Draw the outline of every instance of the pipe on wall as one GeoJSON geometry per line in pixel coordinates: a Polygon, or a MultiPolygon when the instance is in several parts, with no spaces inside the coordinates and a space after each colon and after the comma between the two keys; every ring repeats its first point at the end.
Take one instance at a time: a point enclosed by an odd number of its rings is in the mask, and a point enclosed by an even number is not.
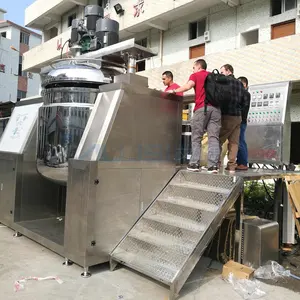
{"type": "Polygon", "coordinates": [[[159,51],[160,55],[161,67],[163,64],[163,43],[164,31],[162,30],[160,30],[160,47],[159,51]]]}

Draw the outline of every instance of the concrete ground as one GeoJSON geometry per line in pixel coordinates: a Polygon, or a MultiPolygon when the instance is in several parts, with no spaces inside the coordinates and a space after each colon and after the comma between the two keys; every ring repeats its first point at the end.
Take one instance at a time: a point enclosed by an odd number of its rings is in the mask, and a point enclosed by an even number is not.
{"type": "MultiPolygon", "coordinates": [[[[75,265],[68,267],[62,266],[63,258],[24,237],[14,238],[12,230],[0,225],[0,299],[7,300],[15,299],[30,300],[91,300],[95,299],[116,300],[122,299],[127,300],[131,299],[138,300],[168,300],[168,290],[159,284],[128,269],[122,267],[111,273],[107,264],[92,269],[93,276],[87,280],[80,277],[82,269],[75,265]],[[14,293],[14,281],[29,276],[45,277],[50,276],[57,276],[65,282],[61,285],[54,281],[30,281],[25,284],[25,289],[14,293]]],[[[185,300],[227,299],[234,300],[240,300],[243,298],[233,290],[232,286],[221,279],[220,270],[206,269],[210,261],[207,259],[202,259],[182,290],[180,299],[185,300]]],[[[298,300],[300,295],[290,290],[277,286],[261,283],[261,289],[267,293],[263,299],[272,300],[280,299],[298,300]]]]}

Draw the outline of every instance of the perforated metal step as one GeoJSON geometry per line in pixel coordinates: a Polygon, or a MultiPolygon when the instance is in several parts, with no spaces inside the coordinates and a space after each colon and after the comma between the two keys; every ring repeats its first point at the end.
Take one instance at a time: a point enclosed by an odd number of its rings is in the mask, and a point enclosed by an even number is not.
{"type": "Polygon", "coordinates": [[[111,266],[120,263],[151,277],[170,286],[174,296],[179,291],[197,263],[221,222],[242,191],[242,179],[231,176],[186,172],[188,171],[179,171],[170,182],[162,191],[111,254],[111,266]]]}

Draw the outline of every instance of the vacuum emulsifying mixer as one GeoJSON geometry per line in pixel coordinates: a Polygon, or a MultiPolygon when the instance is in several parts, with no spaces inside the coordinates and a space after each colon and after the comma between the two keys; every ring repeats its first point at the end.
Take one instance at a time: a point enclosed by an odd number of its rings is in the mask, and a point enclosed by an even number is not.
{"type": "Polygon", "coordinates": [[[133,39],[118,43],[118,25],[114,20],[103,19],[102,9],[98,7],[87,7],[86,14],[87,22],[77,20],[73,22],[70,44],[74,57],[69,59],[61,59],[44,68],[41,73],[43,91],[42,96],[30,101],[22,101],[17,104],[0,143],[1,185],[2,183],[0,221],[21,233],[65,257],[67,262],[70,260],[84,267],[83,276],[89,276],[88,267],[108,260],[111,251],[175,173],[180,162],[180,147],[182,98],[148,89],[147,78],[133,74],[136,60],[153,56],[151,51],[135,44],[133,39]]]}

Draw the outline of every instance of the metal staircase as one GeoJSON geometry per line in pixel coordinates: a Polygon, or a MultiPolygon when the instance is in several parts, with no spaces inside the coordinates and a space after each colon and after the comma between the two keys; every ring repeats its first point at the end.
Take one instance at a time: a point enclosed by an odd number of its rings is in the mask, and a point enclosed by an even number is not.
{"type": "Polygon", "coordinates": [[[110,261],[112,270],[120,263],[157,280],[169,286],[171,290],[170,299],[175,299],[187,279],[201,257],[206,248],[216,232],[226,214],[241,194],[243,183],[242,178],[223,175],[213,175],[202,173],[194,173],[186,171],[179,171],[153,202],[127,234],[120,242],[112,252],[110,261]]]}

